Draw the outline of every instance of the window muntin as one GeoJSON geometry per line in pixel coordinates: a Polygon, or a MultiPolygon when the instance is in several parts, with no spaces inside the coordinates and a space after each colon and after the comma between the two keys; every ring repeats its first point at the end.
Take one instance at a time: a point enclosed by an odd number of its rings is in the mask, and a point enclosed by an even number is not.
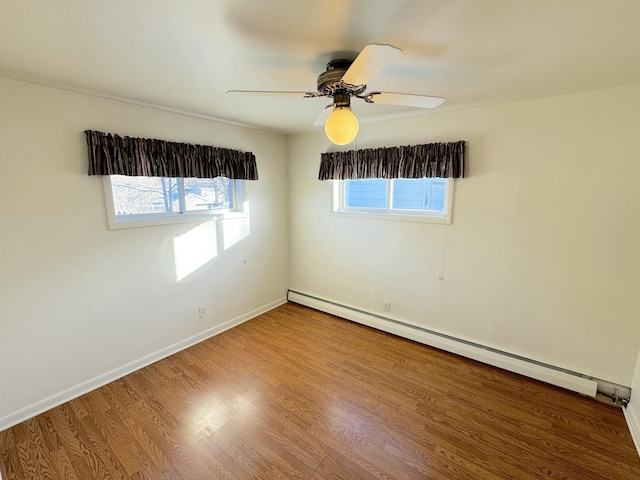
{"type": "Polygon", "coordinates": [[[441,223],[450,223],[453,183],[452,179],[434,178],[403,179],[367,179],[334,181],[334,213],[356,216],[365,216],[369,215],[384,218],[430,221],[441,223]]]}

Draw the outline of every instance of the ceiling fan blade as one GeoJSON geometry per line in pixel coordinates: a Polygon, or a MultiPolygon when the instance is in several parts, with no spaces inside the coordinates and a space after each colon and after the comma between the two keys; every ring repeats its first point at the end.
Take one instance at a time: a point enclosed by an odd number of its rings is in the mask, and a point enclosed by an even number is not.
{"type": "Polygon", "coordinates": [[[330,104],[322,110],[320,114],[315,121],[314,120],[313,126],[324,126],[326,121],[329,116],[333,111],[332,106],[333,108],[333,104],[330,104]]]}
{"type": "Polygon", "coordinates": [[[353,85],[363,85],[367,83],[393,61],[401,56],[402,52],[399,48],[389,45],[371,44],[366,46],[355,59],[342,78],[343,82],[353,85]]]}
{"type": "Polygon", "coordinates": [[[421,108],[433,108],[437,107],[443,103],[445,99],[441,97],[437,97],[420,95],[384,92],[372,92],[367,95],[367,102],[374,103],[405,106],[421,108]]]}
{"type": "Polygon", "coordinates": [[[268,91],[246,90],[229,90],[225,93],[230,94],[255,95],[258,96],[282,96],[299,97],[306,98],[319,96],[314,92],[290,91],[268,91]]]}

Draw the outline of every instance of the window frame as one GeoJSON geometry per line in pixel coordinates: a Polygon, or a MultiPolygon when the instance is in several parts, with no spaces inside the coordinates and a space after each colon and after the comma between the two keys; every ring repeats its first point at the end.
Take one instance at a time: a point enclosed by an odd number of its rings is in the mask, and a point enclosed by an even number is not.
{"type": "Polygon", "coordinates": [[[452,214],[454,187],[454,178],[444,178],[445,182],[445,191],[444,208],[443,212],[431,210],[416,210],[392,209],[393,179],[388,179],[386,203],[386,208],[349,207],[345,206],[346,188],[346,184],[347,180],[333,180],[332,215],[357,218],[363,218],[387,220],[406,221],[445,224],[452,224],[452,214]]]}
{"type": "Polygon", "coordinates": [[[179,212],[163,212],[133,215],[129,215],[125,217],[116,215],[113,194],[111,176],[105,175],[103,179],[103,183],[108,225],[110,230],[132,228],[189,223],[214,219],[243,218],[247,216],[244,212],[243,203],[243,180],[231,180],[233,188],[232,197],[233,208],[226,208],[206,210],[187,211],[185,207],[184,177],[172,177],[179,179],[180,197],[179,204],[183,210],[179,212]]]}

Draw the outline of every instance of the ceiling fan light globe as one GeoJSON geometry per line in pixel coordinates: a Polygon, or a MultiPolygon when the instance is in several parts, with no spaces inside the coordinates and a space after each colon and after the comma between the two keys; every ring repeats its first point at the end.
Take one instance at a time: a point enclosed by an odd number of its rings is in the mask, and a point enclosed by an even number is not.
{"type": "Polygon", "coordinates": [[[325,133],[331,142],[338,145],[345,145],[353,141],[358,132],[359,126],[357,118],[349,108],[343,107],[338,107],[330,114],[325,123],[325,133]]]}

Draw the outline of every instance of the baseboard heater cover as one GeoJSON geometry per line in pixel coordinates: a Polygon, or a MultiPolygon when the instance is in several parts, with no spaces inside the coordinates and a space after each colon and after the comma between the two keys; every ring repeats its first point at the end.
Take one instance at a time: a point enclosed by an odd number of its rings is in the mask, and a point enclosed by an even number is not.
{"type": "Polygon", "coordinates": [[[452,353],[541,381],[588,396],[596,398],[598,391],[598,382],[579,373],[570,371],[505,352],[417,326],[347,306],[311,295],[295,291],[289,290],[287,297],[289,301],[346,319],[452,353]]]}

